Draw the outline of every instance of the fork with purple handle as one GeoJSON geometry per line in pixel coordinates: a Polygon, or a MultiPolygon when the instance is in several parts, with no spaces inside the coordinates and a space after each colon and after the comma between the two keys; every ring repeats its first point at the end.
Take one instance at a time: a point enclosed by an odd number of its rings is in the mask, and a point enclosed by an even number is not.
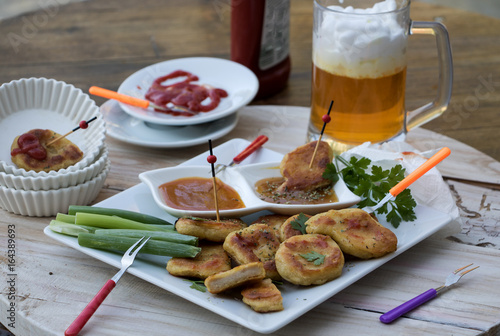
{"type": "Polygon", "coordinates": [[[459,273],[461,271],[469,267],[474,264],[470,264],[460,268],[451,273],[446,279],[445,284],[435,289],[431,289],[421,294],[397,307],[384,314],[380,316],[380,321],[384,323],[390,323],[404,314],[412,310],[426,302],[435,297],[440,293],[447,289],[452,285],[456,283],[460,280],[462,276],[478,268],[479,266],[473,268],[459,273]]]}

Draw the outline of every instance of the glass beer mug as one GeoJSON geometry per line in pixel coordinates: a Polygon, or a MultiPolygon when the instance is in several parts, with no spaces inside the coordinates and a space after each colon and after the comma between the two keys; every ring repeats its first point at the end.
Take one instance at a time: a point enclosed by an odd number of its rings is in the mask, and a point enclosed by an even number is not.
{"type": "Polygon", "coordinates": [[[331,121],[326,127],[323,139],[329,142],[336,153],[340,153],[364,142],[379,143],[393,139],[405,134],[409,130],[425,123],[439,116],[446,110],[451,97],[453,72],[451,50],[447,30],[442,24],[435,22],[424,22],[410,21],[410,0],[386,0],[377,2],[364,0],[315,0],[314,5],[312,91],[311,104],[311,114],[308,132],[309,141],[317,139],[323,125],[322,116],[327,113],[332,100],[331,121]],[[413,111],[405,111],[405,95],[408,35],[429,34],[436,36],[440,72],[437,96],[434,101],[413,111]]]}

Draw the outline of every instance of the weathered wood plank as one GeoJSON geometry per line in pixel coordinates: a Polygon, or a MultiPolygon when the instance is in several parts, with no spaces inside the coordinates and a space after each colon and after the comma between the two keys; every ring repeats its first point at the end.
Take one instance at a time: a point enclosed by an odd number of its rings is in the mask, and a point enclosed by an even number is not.
{"type": "Polygon", "coordinates": [[[500,194],[498,189],[493,189],[461,183],[461,182],[448,181],[451,190],[455,197],[457,206],[459,208],[462,220],[462,229],[460,233],[452,236],[451,238],[459,242],[472,245],[500,249],[500,194]]]}
{"type": "Polygon", "coordinates": [[[420,128],[409,132],[406,141],[422,152],[448,146],[451,150],[450,157],[442,161],[437,167],[443,176],[456,179],[474,181],[495,184],[500,184],[500,163],[487,155],[454,139],[434,132],[420,128]]]}

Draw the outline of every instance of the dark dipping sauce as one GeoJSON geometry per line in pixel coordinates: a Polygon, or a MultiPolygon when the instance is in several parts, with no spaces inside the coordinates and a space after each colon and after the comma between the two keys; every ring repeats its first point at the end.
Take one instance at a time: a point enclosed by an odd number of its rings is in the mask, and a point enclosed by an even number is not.
{"type": "MultiPolygon", "coordinates": [[[[167,205],[173,208],[185,210],[193,210],[200,211],[215,210],[215,202],[213,186],[213,179],[209,178],[193,177],[186,177],[162,184],[159,188],[161,194],[167,205]]],[[[217,178],[216,180],[217,190],[217,200],[219,210],[225,210],[246,208],[238,193],[234,189],[217,178]]]]}
{"type": "Polygon", "coordinates": [[[338,198],[334,190],[332,185],[306,192],[301,190],[297,191],[289,191],[282,193],[278,192],[277,190],[285,181],[283,177],[275,177],[273,178],[268,178],[257,181],[255,187],[260,199],[267,202],[278,204],[321,204],[338,202],[338,198]]]}

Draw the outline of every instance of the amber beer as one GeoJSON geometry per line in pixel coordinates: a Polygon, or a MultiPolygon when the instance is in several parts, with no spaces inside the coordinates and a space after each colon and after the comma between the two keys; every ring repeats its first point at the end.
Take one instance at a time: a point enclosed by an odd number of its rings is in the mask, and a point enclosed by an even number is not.
{"type": "Polygon", "coordinates": [[[330,114],[332,121],[325,130],[325,134],[337,142],[341,142],[350,145],[356,145],[368,141],[375,143],[386,141],[403,132],[405,110],[404,105],[406,72],[406,68],[397,70],[392,74],[376,78],[351,78],[330,73],[313,64],[312,81],[312,96],[311,127],[321,130],[323,125],[322,116],[327,113],[331,100],[335,100],[330,114]]]}
{"type": "Polygon", "coordinates": [[[308,132],[308,141],[318,139],[323,125],[322,116],[326,114],[332,100],[334,101],[331,117],[331,122],[327,125],[323,139],[330,143],[335,153],[340,153],[365,142],[380,143],[393,139],[402,141],[409,130],[424,124],[442,114],[448,106],[451,96],[453,73],[452,55],[447,30],[441,23],[432,22],[410,21],[410,0],[314,0],[314,15],[313,26],[311,115],[308,132]],[[405,110],[405,93],[408,46],[408,37],[416,34],[434,35],[437,43],[439,67],[439,80],[436,99],[412,111],[405,110]]]}

